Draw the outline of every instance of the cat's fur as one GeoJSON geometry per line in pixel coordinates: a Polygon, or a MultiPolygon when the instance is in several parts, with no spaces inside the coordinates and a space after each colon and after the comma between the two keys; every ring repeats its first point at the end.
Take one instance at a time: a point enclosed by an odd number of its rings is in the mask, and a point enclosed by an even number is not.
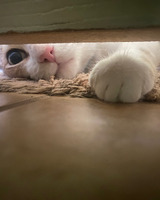
{"type": "Polygon", "coordinates": [[[68,44],[58,44],[16,45],[5,45],[1,46],[1,53],[0,55],[1,63],[4,73],[10,77],[24,77],[36,80],[43,79],[48,79],[53,75],[58,78],[62,78],[69,79],[75,77],[78,73],[90,70],[91,69],[89,81],[91,86],[95,91],[96,95],[101,99],[110,102],[136,102],[153,88],[156,69],[160,62],[160,46],[159,42],[145,42],[141,43],[89,43],[91,44],[84,43],[78,44],[74,43],[68,44]],[[29,55],[23,61],[15,65],[10,65],[7,60],[6,53],[13,48],[22,49],[29,55]],[[47,46],[54,46],[54,52],[55,62],[39,62],[40,55],[42,55],[47,46]]]}

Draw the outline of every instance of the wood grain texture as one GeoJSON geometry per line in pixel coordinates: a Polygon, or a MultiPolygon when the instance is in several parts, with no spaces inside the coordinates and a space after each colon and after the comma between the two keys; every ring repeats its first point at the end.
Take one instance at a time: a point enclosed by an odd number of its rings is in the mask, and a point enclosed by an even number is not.
{"type": "Polygon", "coordinates": [[[155,1],[145,0],[133,0],[135,1],[122,0],[67,0],[69,1],[61,0],[54,1],[50,0],[36,0],[34,1],[30,0],[26,1],[12,0],[1,0],[0,5],[0,33],[9,32],[7,31],[25,32],[50,30],[74,29],[78,30],[83,29],[119,28],[140,27],[156,26],[160,25],[160,14],[159,10],[160,6],[160,1],[156,0],[155,1]]]}
{"type": "Polygon", "coordinates": [[[37,101],[13,107],[13,99],[16,102],[23,102],[24,95],[16,94],[5,94],[0,93],[0,99],[5,97],[8,105],[0,114],[0,199],[5,200],[51,200],[55,199],[62,200],[130,200],[152,200],[160,199],[160,158],[159,154],[160,150],[160,137],[159,120],[160,118],[160,104],[108,104],[95,99],[83,99],[60,97],[50,97],[40,98],[37,101]]]}
{"type": "Polygon", "coordinates": [[[59,43],[80,42],[113,42],[144,41],[160,41],[160,27],[155,28],[133,29],[127,29],[105,30],[85,30],[79,31],[57,31],[47,32],[25,33],[12,33],[0,34],[0,44],[17,44],[38,43],[59,43]]]}

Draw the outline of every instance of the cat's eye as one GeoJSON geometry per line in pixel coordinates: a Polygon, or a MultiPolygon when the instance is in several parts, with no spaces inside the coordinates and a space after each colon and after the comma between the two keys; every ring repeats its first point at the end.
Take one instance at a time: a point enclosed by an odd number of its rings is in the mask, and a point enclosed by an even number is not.
{"type": "Polygon", "coordinates": [[[8,62],[10,65],[14,65],[19,63],[27,57],[28,57],[28,55],[24,50],[20,49],[12,49],[8,51],[7,54],[7,58],[8,62]]]}

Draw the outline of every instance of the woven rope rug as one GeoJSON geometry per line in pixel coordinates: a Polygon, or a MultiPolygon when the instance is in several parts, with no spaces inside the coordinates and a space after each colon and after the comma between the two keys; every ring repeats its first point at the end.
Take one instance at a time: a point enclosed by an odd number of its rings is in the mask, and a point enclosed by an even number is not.
{"type": "MultiPolygon", "coordinates": [[[[71,80],[59,79],[61,80],[54,79],[54,77],[51,77],[50,81],[40,80],[38,82],[30,80],[19,78],[14,78],[10,79],[5,77],[1,74],[0,75],[0,92],[14,92],[24,94],[44,94],[52,96],[55,96],[68,95],[72,97],[79,97],[84,98],[82,97],[91,98],[96,98],[94,91],[92,91],[90,87],[88,82],[88,78],[89,74],[85,74],[83,73],[78,75],[78,76],[71,80]]],[[[140,101],[156,102],[160,102],[160,72],[157,72],[157,75],[154,87],[151,92],[150,92],[143,97],[140,101]]]]}

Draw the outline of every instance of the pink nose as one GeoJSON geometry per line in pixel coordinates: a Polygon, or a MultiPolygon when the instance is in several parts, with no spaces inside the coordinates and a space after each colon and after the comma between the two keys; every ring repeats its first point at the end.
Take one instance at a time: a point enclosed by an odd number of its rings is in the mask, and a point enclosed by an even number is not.
{"type": "Polygon", "coordinates": [[[39,58],[39,62],[43,63],[44,62],[55,62],[54,54],[54,50],[53,47],[49,46],[48,46],[40,56],[39,58]]]}

